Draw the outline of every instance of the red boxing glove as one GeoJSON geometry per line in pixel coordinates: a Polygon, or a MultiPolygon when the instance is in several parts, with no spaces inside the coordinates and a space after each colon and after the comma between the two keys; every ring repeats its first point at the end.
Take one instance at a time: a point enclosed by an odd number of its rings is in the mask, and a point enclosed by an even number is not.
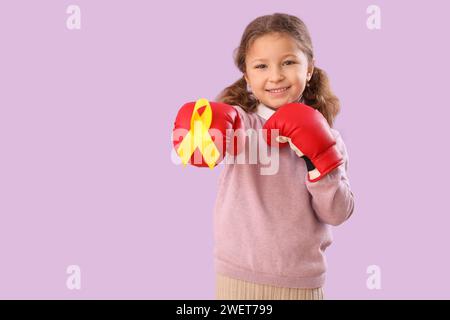
{"type": "Polygon", "coordinates": [[[343,163],[343,158],[336,146],[336,142],[327,121],[319,111],[311,107],[301,103],[291,103],[282,106],[267,120],[263,128],[267,130],[267,142],[270,146],[273,139],[281,143],[280,147],[285,145],[288,142],[297,155],[304,158],[306,162],[308,170],[308,181],[313,182],[318,181],[334,169],[343,163]],[[279,129],[279,133],[272,132],[272,129],[279,129]]]}
{"type": "Polygon", "coordinates": [[[226,152],[236,156],[241,151],[243,142],[239,135],[235,134],[235,131],[242,128],[241,120],[237,110],[230,105],[224,103],[210,102],[205,99],[200,99],[196,102],[190,102],[183,105],[178,112],[174,125],[172,138],[174,147],[184,164],[189,163],[195,166],[213,168],[222,161],[226,152]]]}

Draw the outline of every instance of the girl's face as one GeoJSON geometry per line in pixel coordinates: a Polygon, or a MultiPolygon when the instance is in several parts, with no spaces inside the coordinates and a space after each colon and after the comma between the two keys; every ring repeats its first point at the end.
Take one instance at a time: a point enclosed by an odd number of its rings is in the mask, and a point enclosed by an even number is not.
{"type": "Polygon", "coordinates": [[[260,102],[273,109],[276,109],[284,104],[298,101],[305,88],[307,82],[311,77],[313,70],[313,62],[309,67],[306,55],[297,47],[296,43],[290,36],[272,33],[257,38],[250,47],[246,56],[246,72],[244,76],[254,95],[260,102]],[[275,92],[274,89],[280,89],[275,92]]]}

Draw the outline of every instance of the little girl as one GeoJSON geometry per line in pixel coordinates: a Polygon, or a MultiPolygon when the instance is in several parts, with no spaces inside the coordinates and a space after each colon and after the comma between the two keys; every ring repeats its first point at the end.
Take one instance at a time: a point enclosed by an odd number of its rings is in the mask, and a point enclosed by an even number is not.
{"type": "Polygon", "coordinates": [[[348,157],[345,145],[338,131],[331,128],[340,108],[338,99],[331,91],[326,73],[314,65],[313,47],[307,27],[298,17],[278,13],[257,18],[246,27],[235,55],[235,63],[244,76],[222,91],[216,100],[233,106],[237,111],[244,129],[262,129],[266,121],[283,105],[294,102],[302,103],[319,111],[326,120],[336,141],[336,145],[344,162],[319,180],[312,182],[307,177],[310,163],[290,148],[279,149],[279,171],[272,175],[261,175],[258,164],[226,164],[221,173],[214,215],[216,290],[216,299],[322,299],[326,270],[325,250],[332,242],[330,225],[337,226],[349,218],[354,209],[354,197],[347,177],[348,157]]]}

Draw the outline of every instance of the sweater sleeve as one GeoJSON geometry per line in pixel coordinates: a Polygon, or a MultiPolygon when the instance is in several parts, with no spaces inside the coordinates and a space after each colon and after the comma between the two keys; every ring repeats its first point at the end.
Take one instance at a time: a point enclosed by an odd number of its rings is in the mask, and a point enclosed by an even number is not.
{"type": "Polygon", "coordinates": [[[306,187],[311,195],[312,206],[319,220],[327,224],[336,226],[341,224],[351,216],[354,210],[354,195],[350,188],[349,180],[347,176],[348,164],[348,156],[346,148],[341,136],[337,130],[332,129],[336,139],[336,144],[344,159],[344,163],[329,173],[320,180],[313,182],[309,182],[306,175],[305,178],[306,187]]]}

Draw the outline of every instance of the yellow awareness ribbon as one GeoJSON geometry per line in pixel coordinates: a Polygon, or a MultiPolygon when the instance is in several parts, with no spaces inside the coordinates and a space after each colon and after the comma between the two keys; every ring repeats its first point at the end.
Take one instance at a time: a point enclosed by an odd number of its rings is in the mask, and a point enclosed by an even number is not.
{"type": "Polygon", "coordinates": [[[199,98],[196,102],[192,113],[190,129],[188,133],[184,138],[177,150],[177,152],[181,159],[185,167],[186,165],[197,147],[198,147],[205,161],[211,169],[213,169],[217,160],[219,159],[220,153],[210,135],[208,131],[212,121],[212,110],[209,101],[203,98],[199,98]],[[201,116],[199,114],[197,110],[206,105],[205,109],[201,116]]]}

